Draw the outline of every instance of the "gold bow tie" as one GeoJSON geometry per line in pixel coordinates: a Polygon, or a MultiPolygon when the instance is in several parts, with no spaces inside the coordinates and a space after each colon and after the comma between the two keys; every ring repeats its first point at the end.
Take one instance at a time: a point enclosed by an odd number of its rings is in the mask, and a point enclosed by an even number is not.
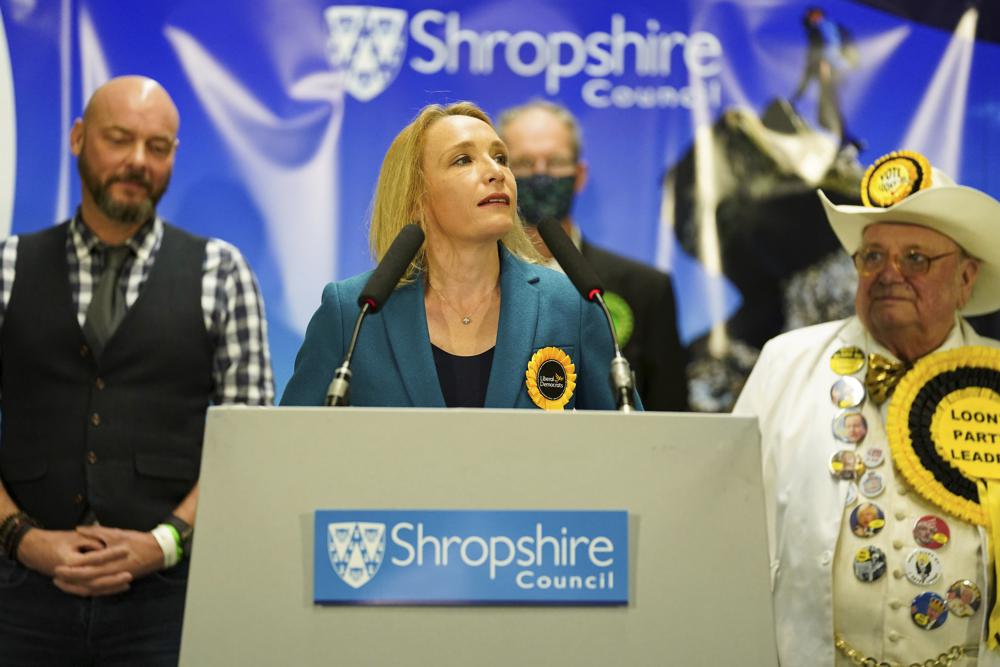
{"type": "Polygon", "coordinates": [[[869,397],[877,406],[882,404],[892,393],[899,381],[911,367],[901,362],[892,361],[876,353],[869,353],[868,358],[868,364],[865,381],[869,397]]]}

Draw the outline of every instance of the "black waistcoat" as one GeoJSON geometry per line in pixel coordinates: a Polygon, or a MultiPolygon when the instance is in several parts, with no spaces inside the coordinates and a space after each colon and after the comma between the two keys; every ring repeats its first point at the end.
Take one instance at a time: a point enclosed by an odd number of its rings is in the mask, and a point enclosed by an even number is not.
{"type": "Polygon", "coordinates": [[[69,282],[66,254],[68,223],[19,238],[15,279],[0,335],[0,376],[2,383],[0,434],[0,480],[18,506],[50,529],[68,529],[78,525],[89,507],[102,525],[140,530],[150,530],[178,505],[197,481],[206,412],[212,386],[213,347],[205,327],[201,299],[205,241],[167,225],[155,262],[138,297],[97,359],[79,325],[69,282]]]}

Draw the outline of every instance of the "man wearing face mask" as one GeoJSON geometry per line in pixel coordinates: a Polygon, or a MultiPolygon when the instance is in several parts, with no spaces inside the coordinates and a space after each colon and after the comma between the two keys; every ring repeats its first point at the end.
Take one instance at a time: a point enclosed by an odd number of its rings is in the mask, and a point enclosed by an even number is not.
{"type": "Polygon", "coordinates": [[[538,100],[501,112],[497,128],[510,153],[510,167],[517,180],[519,209],[529,235],[552,268],[559,268],[535,227],[546,219],[558,220],[608,289],[604,297],[612,314],[623,351],[636,374],[637,388],[646,410],[683,411],[688,409],[685,353],[681,347],[677,332],[673,289],[669,276],[650,267],[594,246],[583,239],[571,216],[574,198],[584,187],[588,173],[587,164],[581,160],[580,127],[575,117],[564,107],[547,101],[538,100]]]}

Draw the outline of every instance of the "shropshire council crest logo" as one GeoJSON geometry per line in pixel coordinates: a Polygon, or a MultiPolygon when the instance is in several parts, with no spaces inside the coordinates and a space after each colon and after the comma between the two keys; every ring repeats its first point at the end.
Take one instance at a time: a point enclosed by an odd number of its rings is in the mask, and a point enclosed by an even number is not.
{"type": "Polygon", "coordinates": [[[346,90],[359,101],[369,101],[381,93],[396,77],[402,64],[407,42],[405,30],[407,23],[406,10],[369,6],[354,5],[329,7],[324,11],[330,34],[327,44],[327,54],[334,71],[344,75],[346,90]]]}
{"type": "Polygon", "coordinates": [[[384,523],[362,522],[337,522],[328,525],[327,545],[330,562],[337,576],[351,587],[357,589],[369,582],[377,573],[384,557],[386,544],[386,527],[384,523]]]}

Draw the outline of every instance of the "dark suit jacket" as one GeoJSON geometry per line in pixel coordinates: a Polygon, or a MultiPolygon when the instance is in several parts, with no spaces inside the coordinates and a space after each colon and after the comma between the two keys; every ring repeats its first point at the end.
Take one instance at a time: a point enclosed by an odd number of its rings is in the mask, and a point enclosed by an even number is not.
{"type": "Polygon", "coordinates": [[[581,250],[584,256],[604,283],[606,289],[617,294],[627,302],[634,316],[634,331],[623,351],[636,374],[637,389],[646,410],[673,411],[684,411],[688,409],[686,369],[687,356],[680,343],[677,330],[674,294],[670,277],[666,274],[640,263],[594,246],[583,239],[581,250]]]}
{"type": "MultiPolygon", "coordinates": [[[[616,409],[608,379],[613,346],[606,322],[597,307],[583,300],[563,274],[523,262],[501,247],[501,301],[498,334],[484,406],[496,408],[536,408],[525,387],[525,375],[531,355],[542,347],[556,347],[568,354],[576,368],[576,389],[565,409],[616,409]]],[[[424,282],[422,278],[396,289],[383,308],[365,319],[352,360],[351,406],[445,407],[431,348],[424,304],[424,282]]],[[[296,358],[295,369],[282,398],[281,405],[322,405],[335,368],[342,363],[358,312],[357,299],[370,273],[326,285],[321,305],[310,322],[304,342],[296,358]]]]}

